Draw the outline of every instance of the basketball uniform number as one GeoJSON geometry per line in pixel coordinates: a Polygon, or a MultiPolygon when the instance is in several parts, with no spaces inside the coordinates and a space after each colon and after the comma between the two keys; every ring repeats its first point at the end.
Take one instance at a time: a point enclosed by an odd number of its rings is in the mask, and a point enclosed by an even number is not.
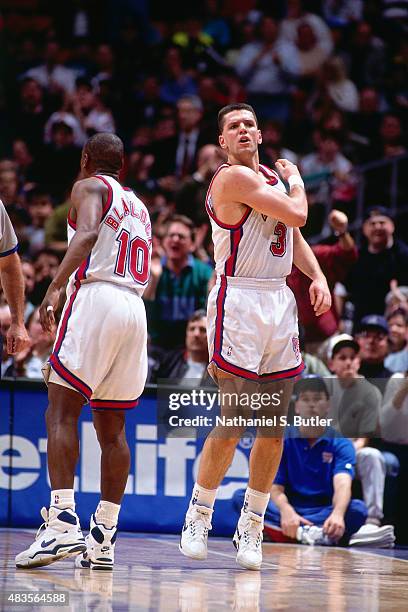
{"type": "Polygon", "coordinates": [[[147,242],[140,237],[130,238],[130,233],[126,230],[122,229],[116,240],[119,242],[119,246],[114,273],[122,277],[126,275],[127,269],[132,277],[137,283],[144,284],[148,281],[149,273],[148,267],[149,257],[149,248],[147,242]]]}
{"type": "Polygon", "coordinates": [[[276,256],[281,257],[285,254],[286,250],[286,243],[287,229],[286,225],[279,221],[275,226],[274,233],[277,237],[277,242],[271,242],[270,249],[273,255],[276,256]]]}

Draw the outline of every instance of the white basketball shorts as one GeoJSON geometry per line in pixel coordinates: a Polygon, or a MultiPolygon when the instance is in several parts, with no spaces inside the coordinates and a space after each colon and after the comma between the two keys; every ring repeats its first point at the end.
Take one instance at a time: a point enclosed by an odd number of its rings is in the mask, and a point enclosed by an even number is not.
{"type": "Polygon", "coordinates": [[[260,382],[294,377],[300,374],[304,368],[299,347],[297,309],[294,296],[284,279],[251,279],[221,276],[209,295],[207,313],[207,324],[210,364],[214,363],[219,369],[242,378],[260,382]]]}
{"type": "Polygon", "coordinates": [[[142,299],[134,292],[107,282],[92,282],[78,286],[67,299],[57,331],[57,335],[50,361],[52,369],[49,381],[75,390],[82,394],[93,409],[129,409],[135,407],[143,391],[147,375],[147,329],[145,308],[142,299]]]}

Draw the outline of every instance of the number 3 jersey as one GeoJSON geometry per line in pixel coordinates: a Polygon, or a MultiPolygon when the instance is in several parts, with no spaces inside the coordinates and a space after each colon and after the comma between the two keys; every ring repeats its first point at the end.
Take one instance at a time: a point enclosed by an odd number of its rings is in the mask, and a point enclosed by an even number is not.
{"type": "MultiPolygon", "coordinates": [[[[131,290],[141,296],[149,280],[152,242],[151,235],[151,224],[147,209],[141,200],[130,190],[121,186],[118,181],[108,175],[96,175],[91,179],[103,182],[109,191],[103,210],[98,232],[98,238],[89,256],[71,276],[69,281],[68,294],[80,284],[98,281],[108,282],[131,290]]],[[[68,243],[72,240],[76,230],[76,224],[68,213],[68,243]]]]}
{"type": "MultiPolygon", "coordinates": [[[[226,224],[217,219],[212,204],[211,186],[215,178],[229,164],[223,164],[217,170],[209,187],[206,199],[206,208],[210,217],[214,247],[214,256],[217,274],[221,276],[266,279],[286,277],[291,272],[293,257],[293,229],[278,220],[267,216],[253,209],[248,207],[240,221],[233,225],[226,224]]],[[[267,178],[266,182],[274,189],[278,189],[286,193],[286,188],[276,172],[260,164],[259,171],[267,178]]]]}

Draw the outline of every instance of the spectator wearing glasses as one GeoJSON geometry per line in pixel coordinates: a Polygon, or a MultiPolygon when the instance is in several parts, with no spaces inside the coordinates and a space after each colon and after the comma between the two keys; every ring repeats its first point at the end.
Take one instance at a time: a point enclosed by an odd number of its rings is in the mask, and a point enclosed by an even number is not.
{"type": "Polygon", "coordinates": [[[150,281],[144,295],[147,313],[148,327],[152,345],[167,349],[179,348],[184,346],[187,323],[190,316],[198,309],[205,308],[208,294],[208,283],[213,273],[210,266],[192,256],[194,245],[194,226],[190,218],[180,215],[174,215],[168,222],[163,241],[164,257],[152,256],[150,281]]]}
{"type": "Polygon", "coordinates": [[[356,338],[360,347],[360,353],[361,365],[359,370],[359,374],[367,378],[383,392],[385,387],[386,381],[393,373],[385,366],[384,361],[388,353],[388,337],[389,329],[386,319],[380,315],[372,314],[364,317],[360,322],[356,338]]]}

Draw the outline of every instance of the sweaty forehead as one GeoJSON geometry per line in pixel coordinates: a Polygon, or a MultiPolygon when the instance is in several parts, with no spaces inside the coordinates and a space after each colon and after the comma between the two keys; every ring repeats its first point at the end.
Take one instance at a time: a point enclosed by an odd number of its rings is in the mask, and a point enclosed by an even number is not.
{"type": "Polygon", "coordinates": [[[247,110],[238,110],[236,111],[232,111],[225,116],[224,121],[224,125],[227,125],[244,120],[245,121],[251,121],[254,123],[256,123],[254,116],[251,111],[247,110]]]}

